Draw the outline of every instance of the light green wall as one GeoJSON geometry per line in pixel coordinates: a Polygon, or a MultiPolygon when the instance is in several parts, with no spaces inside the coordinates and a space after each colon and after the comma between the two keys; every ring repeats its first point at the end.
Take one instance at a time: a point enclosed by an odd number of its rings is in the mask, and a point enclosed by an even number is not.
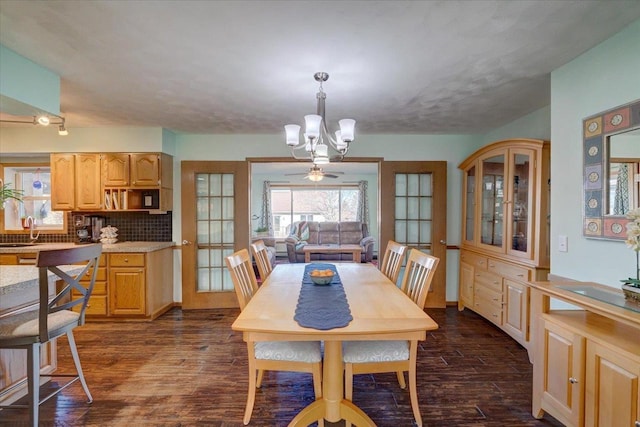
{"type": "Polygon", "coordinates": [[[635,264],[635,253],[625,246],[624,242],[587,239],[582,236],[583,187],[582,176],[583,153],[582,140],[582,119],[640,98],[640,19],[619,33],[562,67],[551,73],[551,166],[552,187],[551,204],[551,270],[553,274],[574,279],[597,282],[616,287],[620,285],[619,280],[634,274],[635,264]],[[568,253],[559,252],[557,243],[559,234],[568,236],[568,253]]]}
{"type": "Polygon", "coordinates": [[[56,115],[60,115],[60,77],[51,71],[33,62],[0,44],[0,94],[3,100],[3,112],[22,116],[23,111],[14,112],[5,108],[5,97],[9,98],[6,103],[11,105],[11,100],[15,100],[33,107],[33,115],[37,111],[52,113],[56,115]]]}
{"type": "Polygon", "coordinates": [[[484,135],[482,139],[483,145],[497,141],[515,138],[528,138],[535,139],[550,140],[551,128],[550,106],[546,106],[520,118],[502,127],[495,129],[484,135]]]}
{"type": "Polygon", "coordinates": [[[26,125],[18,127],[0,127],[0,154],[5,153],[94,152],[163,152],[163,130],[159,128],[121,127],[82,128],[72,128],[68,127],[69,135],[65,136],[58,135],[57,126],[39,127],[26,125]]]}

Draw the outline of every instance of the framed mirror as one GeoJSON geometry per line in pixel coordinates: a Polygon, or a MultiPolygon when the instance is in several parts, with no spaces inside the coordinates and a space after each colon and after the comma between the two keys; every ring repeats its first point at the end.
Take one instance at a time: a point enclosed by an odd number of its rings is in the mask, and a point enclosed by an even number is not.
{"type": "Polygon", "coordinates": [[[584,194],[583,235],[589,238],[626,240],[626,224],[630,221],[625,217],[629,211],[640,207],[640,99],[630,103],[598,114],[583,120],[583,154],[584,164],[583,182],[584,194]]]}

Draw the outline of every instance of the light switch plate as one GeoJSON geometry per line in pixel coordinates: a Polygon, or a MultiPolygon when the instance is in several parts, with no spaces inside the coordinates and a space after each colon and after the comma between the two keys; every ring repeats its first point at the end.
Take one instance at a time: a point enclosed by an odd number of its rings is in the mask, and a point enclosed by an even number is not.
{"type": "Polygon", "coordinates": [[[559,252],[568,252],[568,237],[565,235],[559,235],[558,238],[558,248],[559,252]]]}

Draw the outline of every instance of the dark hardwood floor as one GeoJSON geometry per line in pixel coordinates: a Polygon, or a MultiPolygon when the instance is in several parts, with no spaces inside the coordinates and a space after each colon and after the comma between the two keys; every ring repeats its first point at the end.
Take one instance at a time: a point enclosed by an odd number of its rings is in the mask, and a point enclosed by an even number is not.
{"type": "MultiPolygon", "coordinates": [[[[76,330],[76,338],[87,381],[94,398],[92,405],[86,404],[80,383],[75,384],[41,406],[41,425],[56,426],[241,426],[247,390],[246,347],[239,334],[229,328],[239,311],[235,309],[188,311],[174,309],[151,323],[89,323],[76,330]]],[[[562,426],[559,422],[547,415],[540,421],[531,416],[531,381],[532,369],[525,350],[493,325],[468,310],[459,313],[455,308],[426,310],[440,325],[420,347],[418,355],[418,382],[420,407],[425,426],[562,426]]],[[[314,399],[310,374],[266,373],[262,389],[258,391],[250,426],[286,426],[298,411],[314,399]]],[[[408,391],[399,388],[394,374],[358,375],[354,385],[354,401],[381,427],[412,426],[413,420],[408,391]]],[[[26,410],[0,411],[0,425],[26,426],[26,410]]],[[[68,372],[72,364],[65,338],[59,342],[60,371],[68,372]]],[[[326,423],[328,427],[344,423],[326,423]]]]}

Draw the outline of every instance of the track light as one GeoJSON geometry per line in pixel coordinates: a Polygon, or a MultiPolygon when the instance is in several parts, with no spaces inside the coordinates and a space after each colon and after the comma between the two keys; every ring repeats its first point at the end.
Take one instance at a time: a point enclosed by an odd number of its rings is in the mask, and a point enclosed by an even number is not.
{"type": "Polygon", "coordinates": [[[31,124],[37,126],[48,126],[49,124],[58,125],[58,135],[63,136],[69,135],[65,125],[65,118],[60,116],[54,115],[43,115],[32,116],[32,120],[18,120],[0,119],[0,122],[13,123],[22,123],[31,124]]]}
{"type": "Polygon", "coordinates": [[[50,124],[50,120],[48,116],[44,115],[38,115],[40,116],[36,116],[35,119],[37,122],[39,124],[43,126],[47,126],[50,124]]]}

